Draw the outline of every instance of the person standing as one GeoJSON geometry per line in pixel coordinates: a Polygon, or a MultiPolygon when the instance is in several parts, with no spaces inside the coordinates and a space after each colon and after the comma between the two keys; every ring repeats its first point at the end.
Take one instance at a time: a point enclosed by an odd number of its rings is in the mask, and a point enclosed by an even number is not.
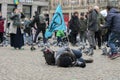
{"type": "Polygon", "coordinates": [[[35,34],[34,41],[32,42],[36,43],[37,36],[38,36],[41,31],[42,31],[43,41],[44,45],[46,43],[45,34],[46,29],[46,25],[45,16],[42,14],[39,15],[39,14],[36,10],[35,15],[33,22],[33,26],[36,22],[37,30],[35,34]]]}
{"type": "Polygon", "coordinates": [[[18,10],[20,9],[15,8],[14,7],[13,12],[10,18],[11,20],[9,34],[10,32],[10,42],[11,40],[10,44],[11,42],[11,47],[15,47],[13,48],[18,49],[16,48],[21,49],[24,44],[24,40],[23,35],[24,32],[23,31],[24,28],[21,22],[21,19],[26,17],[22,15],[24,14],[20,14],[22,13],[18,10]]]}
{"type": "Polygon", "coordinates": [[[3,38],[4,28],[4,18],[2,17],[2,13],[0,11],[0,44],[3,45],[2,42],[3,42],[3,38]]]}
{"type": "MultiPolygon", "coordinates": [[[[107,6],[107,8],[108,14],[106,18],[106,22],[105,27],[109,29],[110,31],[110,32],[108,40],[108,45],[111,49],[111,54],[109,56],[110,59],[114,59],[118,57],[120,57],[120,55],[117,50],[116,47],[116,41],[118,40],[120,44],[120,12],[115,8],[111,6],[107,6]]],[[[120,45],[119,43],[118,46],[120,45]]]]}
{"type": "Polygon", "coordinates": [[[97,7],[96,5],[94,8],[97,14],[97,24],[98,22],[97,26],[98,28],[96,32],[95,33],[95,39],[98,45],[98,48],[101,49],[102,39],[101,26],[104,25],[105,21],[104,17],[100,14],[99,9],[98,5],[97,7]]]}
{"type": "Polygon", "coordinates": [[[78,16],[79,15],[78,12],[74,12],[74,13],[69,23],[69,29],[71,30],[70,35],[70,41],[74,47],[74,44],[75,46],[77,42],[77,38],[76,40],[79,30],[80,24],[78,16]]]}
{"type": "Polygon", "coordinates": [[[87,25],[87,19],[86,21],[85,16],[83,12],[80,14],[80,27],[79,32],[80,36],[80,40],[82,43],[86,43],[86,37],[87,25]]]}
{"type": "Polygon", "coordinates": [[[98,29],[97,24],[98,26],[97,17],[98,15],[95,9],[92,8],[94,7],[89,7],[88,10],[89,11],[88,18],[88,24],[87,22],[88,26],[88,34],[87,32],[88,36],[87,34],[88,38],[88,41],[90,45],[90,48],[95,49],[96,49],[95,35],[95,33],[98,29]]]}

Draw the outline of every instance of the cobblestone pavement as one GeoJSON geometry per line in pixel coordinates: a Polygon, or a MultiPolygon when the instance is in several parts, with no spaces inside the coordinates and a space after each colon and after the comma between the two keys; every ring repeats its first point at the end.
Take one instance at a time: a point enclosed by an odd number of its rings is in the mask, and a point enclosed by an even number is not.
{"type": "Polygon", "coordinates": [[[106,57],[101,55],[101,50],[95,50],[95,54],[93,55],[94,63],[88,64],[87,63],[87,67],[83,69],[79,67],[63,68],[62,68],[55,66],[50,66],[45,64],[44,58],[42,52],[38,49],[34,51],[30,51],[30,47],[25,47],[25,50],[14,50],[13,48],[9,47],[0,47],[0,80],[120,80],[120,58],[113,60],[111,60],[106,57]]]}

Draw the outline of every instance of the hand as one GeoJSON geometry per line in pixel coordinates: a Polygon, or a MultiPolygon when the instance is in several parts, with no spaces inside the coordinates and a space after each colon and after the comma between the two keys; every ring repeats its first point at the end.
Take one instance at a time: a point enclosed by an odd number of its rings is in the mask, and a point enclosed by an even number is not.
{"type": "Polygon", "coordinates": [[[100,23],[100,27],[103,27],[105,25],[101,24],[100,23]]]}

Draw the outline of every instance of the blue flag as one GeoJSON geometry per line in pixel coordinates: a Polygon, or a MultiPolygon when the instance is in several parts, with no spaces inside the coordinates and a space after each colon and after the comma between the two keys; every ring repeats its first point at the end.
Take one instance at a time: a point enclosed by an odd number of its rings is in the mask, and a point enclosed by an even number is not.
{"type": "Polygon", "coordinates": [[[49,25],[47,30],[46,31],[45,36],[46,38],[51,37],[54,31],[59,30],[64,30],[65,32],[66,28],[67,28],[65,23],[64,20],[62,12],[62,9],[60,5],[58,5],[58,6],[53,17],[51,22],[50,25],[49,25]]]}

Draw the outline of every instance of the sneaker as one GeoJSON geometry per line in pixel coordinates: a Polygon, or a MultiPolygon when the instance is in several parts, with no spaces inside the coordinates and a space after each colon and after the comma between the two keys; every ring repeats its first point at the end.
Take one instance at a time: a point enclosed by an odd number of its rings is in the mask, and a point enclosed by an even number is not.
{"type": "Polygon", "coordinates": [[[120,54],[116,53],[115,53],[111,56],[110,57],[111,61],[112,60],[117,58],[120,57],[120,54]]]}

